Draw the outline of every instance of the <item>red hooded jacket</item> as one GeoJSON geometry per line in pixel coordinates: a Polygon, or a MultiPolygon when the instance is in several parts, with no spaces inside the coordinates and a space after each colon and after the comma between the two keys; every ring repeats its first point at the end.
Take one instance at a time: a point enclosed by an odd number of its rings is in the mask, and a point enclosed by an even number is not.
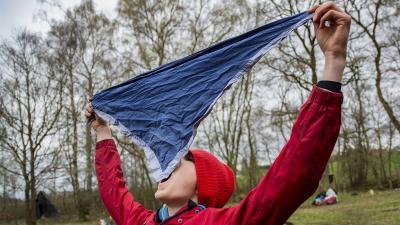
{"type": "Polygon", "coordinates": [[[110,139],[98,142],[96,146],[96,158],[95,163],[99,189],[101,197],[107,209],[117,224],[122,225],[178,224],[195,225],[220,225],[224,224],[235,225],[251,225],[266,224],[271,225],[284,224],[289,217],[307,198],[313,194],[317,187],[335,144],[340,130],[342,94],[328,91],[315,86],[308,99],[303,105],[292,129],[292,133],[288,142],[283,148],[278,157],[265,175],[256,187],[252,189],[238,205],[224,208],[207,208],[203,210],[198,206],[189,204],[178,211],[172,218],[161,223],[158,220],[155,212],[144,208],[141,204],[135,201],[133,195],[129,193],[122,172],[119,155],[114,141],[110,139]]]}

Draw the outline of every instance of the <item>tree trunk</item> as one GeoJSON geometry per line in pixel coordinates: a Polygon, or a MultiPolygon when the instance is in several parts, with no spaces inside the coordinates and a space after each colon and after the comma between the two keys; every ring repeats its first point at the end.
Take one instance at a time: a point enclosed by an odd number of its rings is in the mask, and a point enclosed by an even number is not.
{"type": "Polygon", "coordinates": [[[35,155],[35,150],[33,149],[31,149],[30,172],[30,197],[29,201],[30,207],[30,211],[29,218],[30,216],[30,221],[29,225],[36,225],[36,218],[37,220],[36,213],[36,187],[35,168],[35,158],[34,153],[35,155]]]}
{"type": "Polygon", "coordinates": [[[392,176],[392,169],[391,165],[392,161],[392,144],[393,144],[392,140],[394,131],[393,132],[393,128],[390,124],[389,129],[389,138],[388,155],[388,175],[389,189],[393,189],[392,176]]]}
{"type": "Polygon", "coordinates": [[[4,212],[6,210],[6,206],[7,202],[6,199],[8,198],[7,193],[7,189],[6,185],[7,181],[6,174],[4,171],[3,176],[3,195],[2,193],[3,200],[2,198],[3,204],[2,211],[4,212]]]}
{"type": "Polygon", "coordinates": [[[390,105],[383,95],[381,88],[381,81],[382,73],[380,65],[381,55],[381,47],[376,43],[375,45],[377,50],[377,54],[375,57],[375,64],[376,74],[375,85],[377,92],[378,98],[386,112],[390,120],[396,129],[399,133],[400,135],[400,123],[395,114],[392,107],[390,105]]]}
{"type": "MultiPolygon", "coordinates": [[[[93,142],[91,132],[91,127],[87,126],[86,127],[86,143],[85,147],[86,159],[86,168],[85,170],[86,184],[85,184],[87,193],[91,193],[92,191],[92,181],[93,171],[92,162],[93,142]]],[[[87,95],[91,97],[92,95],[93,97],[93,84],[92,75],[88,73],[88,91],[87,95]]]]}
{"type": "MultiPolygon", "coordinates": [[[[390,120],[394,126],[396,130],[400,133],[400,121],[396,116],[392,107],[389,103],[385,98],[382,92],[381,85],[381,79],[384,74],[383,74],[381,66],[381,62],[382,50],[385,44],[378,41],[378,36],[379,32],[376,32],[376,28],[383,25],[382,23],[388,20],[388,18],[379,17],[382,12],[382,8],[386,2],[380,0],[375,2],[372,6],[368,8],[369,13],[373,14],[371,23],[364,23],[360,15],[362,15],[360,7],[352,7],[358,10],[353,15],[350,11],[349,14],[356,23],[356,24],[360,26],[365,33],[372,42],[374,47],[376,51],[376,55],[374,57],[374,63],[376,75],[375,80],[375,85],[378,98],[390,120]],[[372,8],[376,11],[371,11],[372,8]]],[[[356,3],[350,1],[353,6],[356,3]]]]}
{"type": "Polygon", "coordinates": [[[71,146],[72,148],[71,169],[70,174],[73,188],[74,196],[74,202],[76,207],[78,211],[78,215],[80,220],[84,221],[86,220],[86,216],[83,209],[82,199],[80,187],[79,182],[79,174],[78,169],[79,171],[78,162],[78,123],[78,114],[76,110],[75,101],[74,78],[72,68],[69,68],[68,74],[70,83],[68,88],[69,92],[70,103],[69,107],[70,107],[71,120],[72,124],[72,142],[71,146]]]}
{"type": "Polygon", "coordinates": [[[25,211],[25,221],[27,225],[31,225],[31,215],[30,217],[31,212],[30,207],[30,191],[29,182],[29,178],[26,177],[25,180],[25,186],[24,193],[25,197],[24,201],[25,211]]]}
{"type": "Polygon", "coordinates": [[[86,126],[86,144],[85,148],[86,158],[86,175],[85,173],[86,178],[86,182],[85,187],[87,192],[90,193],[92,192],[92,185],[93,187],[92,180],[92,174],[93,176],[92,170],[93,172],[92,161],[93,143],[91,133],[91,128],[88,126],[86,126]]]}

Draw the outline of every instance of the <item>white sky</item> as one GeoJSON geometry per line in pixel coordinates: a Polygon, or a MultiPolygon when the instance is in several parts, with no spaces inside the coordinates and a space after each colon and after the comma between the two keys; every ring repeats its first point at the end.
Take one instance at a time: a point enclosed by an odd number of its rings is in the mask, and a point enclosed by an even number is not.
{"type": "MultiPolygon", "coordinates": [[[[40,10],[48,10],[48,15],[47,15],[49,19],[62,19],[63,16],[61,11],[60,11],[55,8],[50,8],[46,5],[42,4],[37,0],[0,0],[0,40],[7,38],[14,33],[16,29],[26,27],[30,30],[41,32],[46,32],[48,29],[48,25],[44,21],[39,18],[38,14],[40,10]]],[[[117,4],[117,0],[94,0],[97,9],[103,12],[108,16],[112,18],[115,14],[114,10],[117,4]]],[[[82,0],[57,0],[65,8],[73,6],[79,4],[82,0]]]]}

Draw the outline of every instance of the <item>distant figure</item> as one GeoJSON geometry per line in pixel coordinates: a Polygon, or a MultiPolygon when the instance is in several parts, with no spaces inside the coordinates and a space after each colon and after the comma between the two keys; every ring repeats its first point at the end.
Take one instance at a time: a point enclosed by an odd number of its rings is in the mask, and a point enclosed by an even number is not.
{"type": "Polygon", "coordinates": [[[110,215],[108,219],[100,219],[100,225],[116,225],[113,221],[111,216],[110,215]]]}
{"type": "Polygon", "coordinates": [[[336,191],[332,188],[327,188],[329,189],[325,192],[322,192],[317,195],[314,200],[312,204],[313,205],[318,206],[325,205],[329,205],[334,204],[338,202],[338,196],[336,191]]]}
{"type": "Polygon", "coordinates": [[[111,216],[109,216],[108,223],[107,221],[106,225],[116,225],[113,220],[111,216]]]}
{"type": "Polygon", "coordinates": [[[36,215],[37,219],[39,219],[43,216],[48,217],[54,217],[58,216],[58,212],[54,205],[49,201],[44,192],[40,191],[37,195],[36,200],[36,215]]]}
{"type": "Polygon", "coordinates": [[[327,192],[326,190],[326,196],[324,200],[325,204],[327,204],[328,205],[337,203],[339,201],[338,196],[335,190],[331,188],[328,188],[327,192]]]}

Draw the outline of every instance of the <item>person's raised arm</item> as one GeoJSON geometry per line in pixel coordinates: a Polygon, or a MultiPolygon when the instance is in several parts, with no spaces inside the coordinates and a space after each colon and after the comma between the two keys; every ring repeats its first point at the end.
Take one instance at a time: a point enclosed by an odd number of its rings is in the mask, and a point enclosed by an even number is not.
{"type": "Polygon", "coordinates": [[[351,17],[348,15],[341,9],[332,2],[327,2],[322,5],[317,5],[309,9],[309,13],[314,13],[313,20],[314,29],[318,43],[325,57],[325,63],[322,80],[326,80],[340,83],[342,80],[343,73],[346,63],[347,43],[350,29],[351,17]]]}
{"type": "MultiPolygon", "coordinates": [[[[239,205],[225,210],[214,210],[215,215],[219,213],[229,215],[228,223],[232,225],[257,224],[268,224],[272,225],[285,223],[291,214],[310,196],[315,192],[334,147],[340,130],[342,95],[340,88],[345,63],[347,42],[350,25],[350,17],[330,1],[320,6],[314,6],[309,11],[315,14],[313,20],[318,42],[325,56],[325,66],[322,79],[313,89],[308,99],[303,105],[293,126],[290,138],[269,170],[257,186],[249,192],[239,205]],[[327,27],[326,21],[330,23],[327,27]]],[[[209,213],[213,213],[211,209],[209,213]]]]}
{"type": "Polygon", "coordinates": [[[86,110],[85,115],[88,119],[92,119],[90,126],[95,130],[97,138],[95,164],[99,190],[102,200],[109,213],[118,225],[128,225],[141,224],[152,218],[153,212],[144,208],[142,205],[135,201],[133,195],[129,192],[124,179],[119,155],[108,124],[94,113],[89,101],[86,106],[86,110]]]}

